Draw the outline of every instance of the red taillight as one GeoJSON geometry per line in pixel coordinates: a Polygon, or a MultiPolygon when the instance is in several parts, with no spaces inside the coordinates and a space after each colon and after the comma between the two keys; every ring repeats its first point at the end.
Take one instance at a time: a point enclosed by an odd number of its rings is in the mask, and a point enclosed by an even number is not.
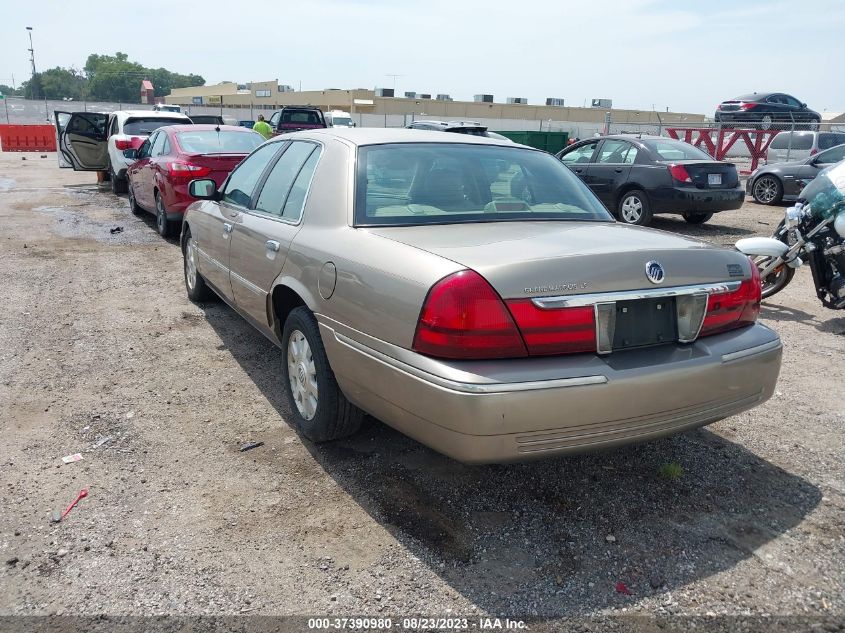
{"type": "Polygon", "coordinates": [[[675,164],[669,166],[669,171],[673,179],[680,182],[687,183],[692,183],[692,179],[686,169],[683,165],[673,165],[675,164]]]}
{"type": "Polygon", "coordinates": [[[420,353],[442,358],[461,359],[483,359],[525,357],[527,352],[521,336],[505,304],[490,284],[474,271],[464,270],[446,277],[433,286],[429,292],[422,309],[413,343],[413,349],[420,353]]]}
{"type": "Polygon", "coordinates": [[[711,295],[708,299],[707,312],[701,329],[700,336],[715,334],[755,323],[759,315],[761,298],[761,279],[756,265],[751,261],[751,278],[741,282],[740,286],[736,291],[711,295]]]}
{"type": "Polygon", "coordinates": [[[596,351],[596,330],[593,306],[545,310],[536,307],[530,299],[508,300],[507,305],[523,337],[530,355],[548,355],[596,351]]]}
{"type": "Polygon", "coordinates": [[[211,168],[204,166],[197,165],[184,161],[172,161],[167,163],[167,168],[171,177],[176,178],[188,178],[192,179],[201,178],[211,173],[211,168]]]}
{"type": "Polygon", "coordinates": [[[122,139],[115,139],[115,148],[122,151],[128,149],[134,149],[139,147],[143,143],[143,139],[139,137],[130,137],[122,139]]]}
{"type": "Polygon", "coordinates": [[[759,104],[751,102],[752,103],[744,102],[739,105],[740,109],[744,111],[751,110],[757,107],[759,104]]]}

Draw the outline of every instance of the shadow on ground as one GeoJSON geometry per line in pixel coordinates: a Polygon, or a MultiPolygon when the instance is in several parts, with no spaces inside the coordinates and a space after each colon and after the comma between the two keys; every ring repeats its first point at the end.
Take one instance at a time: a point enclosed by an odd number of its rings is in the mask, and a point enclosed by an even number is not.
{"type": "MultiPolygon", "coordinates": [[[[707,429],[610,452],[512,465],[466,466],[438,454],[370,418],[362,430],[351,438],[318,446],[303,440],[317,462],[375,519],[457,591],[483,609],[500,614],[532,612],[542,616],[589,612],[598,608],[630,604],[647,595],[674,590],[696,580],[722,572],[755,555],[754,551],[796,526],[822,499],[818,488],[707,429]],[[671,461],[682,466],[683,475],[673,480],[659,473],[671,461]],[[624,581],[634,595],[625,596],[613,590],[617,581],[624,581]]],[[[278,374],[283,355],[228,307],[220,304],[205,306],[206,317],[228,350],[278,411],[282,425],[290,410],[278,374]]]]}

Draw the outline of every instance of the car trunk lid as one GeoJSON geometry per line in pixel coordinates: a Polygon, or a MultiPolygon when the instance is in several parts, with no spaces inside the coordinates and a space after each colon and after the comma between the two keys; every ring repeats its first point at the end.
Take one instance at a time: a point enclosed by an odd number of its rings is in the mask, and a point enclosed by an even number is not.
{"type": "Polygon", "coordinates": [[[683,184],[690,184],[700,189],[732,189],[739,186],[739,176],[736,167],[733,163],[697,160],[684,160],[680,161],[660,161],[668,167],[675,166],[681,166],[689,176],[691,181],[683,184]]]}
{"type": "Polygon", "coordinates": [[[660,287],[719,282],[748,275],[749,261],[738,252],[716,248],[701,241],[668,233],[608,222],[529,222],[522,221],[367,228],[372,233],[443,257],[481,274],[504,299],[614,292],[657,287],[646,277],[646,264],[657,261],[666,273],[660,287]]]}
{"type": "Polygon", "coordinates": [[[188,154],[183,156],[184,160],[193,165],[206,168],[210,170],[206,178],[212,178],[216,183],[219,188],[229,174],[248,154],[244,153],[221,153],[219,154],[188,154]]]}

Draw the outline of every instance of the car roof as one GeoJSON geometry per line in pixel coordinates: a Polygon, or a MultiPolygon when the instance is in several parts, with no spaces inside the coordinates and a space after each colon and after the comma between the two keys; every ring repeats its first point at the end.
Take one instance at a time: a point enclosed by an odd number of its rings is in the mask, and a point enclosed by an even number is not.
{"type": "Polygon", "coordinates": [[[491,145],[511,147],[518,145],[508,141],[494,138],[461,134],[444,134],[440,131],[396,128],[320,128],[312,130],[305,130],[275,137],[280,141],[287,139],[306,138],[321,140],[339,139],[356,146],[361,146],[394,143],[441,143],[491,145]]]}
{"type": "Polygon", "coordinates": [[[785,93],[769,92],[762,92],[758,93],[754,93],[742,95],[738,96],[730,100],[747,101],[758,101],[769,97],[776,94],[783,94],[785,93]]]}

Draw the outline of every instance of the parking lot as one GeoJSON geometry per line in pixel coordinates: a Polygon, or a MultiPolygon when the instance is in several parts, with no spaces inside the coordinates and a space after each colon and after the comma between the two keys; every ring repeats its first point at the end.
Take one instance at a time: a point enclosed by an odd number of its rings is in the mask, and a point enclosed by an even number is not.
{"type": "MultiPolygon", "coordinates": [[[[819,305],[808,270],[762,308],[761,319],[784,339],[784,360],[776,395],[763,406],[685,435],[609,452],[506,466],[463,466],[370,419],[354,438],[317,446],[301,438],[284,422],[290,411],[279,380],[282,354],[225,304],[193,305],[185,296],[179,246],[156,235],[153,216],[133,217],[126,201],[96,187],[94,175],[57,169],[55,154],[1,154],[0,163],[0,236],[5,317],[0,324],[0,411],[5,431],[0,453],[3,485],[0,584],[0,610],[6,614],[482,614],[550,617],[622,613],[712,615],[841,615],[845,610],[845,406],[842,399],[845,318],[819,305]],[[89,492],[60,524],[50,521],[53,511],[65,508],[83,488],[89,492]],[[61,457],[79,452],[84,460],[64,465],[61,457]],[[264,442],[258,449],[239,451],[246,442],[264,442]]],[[[658,218],[653,226],[728,246],[741,237],[770,234],[783,210],[747,203],[738,211],[719,214],[709,224],[690,226],[680,218],[658,218]]]]}

